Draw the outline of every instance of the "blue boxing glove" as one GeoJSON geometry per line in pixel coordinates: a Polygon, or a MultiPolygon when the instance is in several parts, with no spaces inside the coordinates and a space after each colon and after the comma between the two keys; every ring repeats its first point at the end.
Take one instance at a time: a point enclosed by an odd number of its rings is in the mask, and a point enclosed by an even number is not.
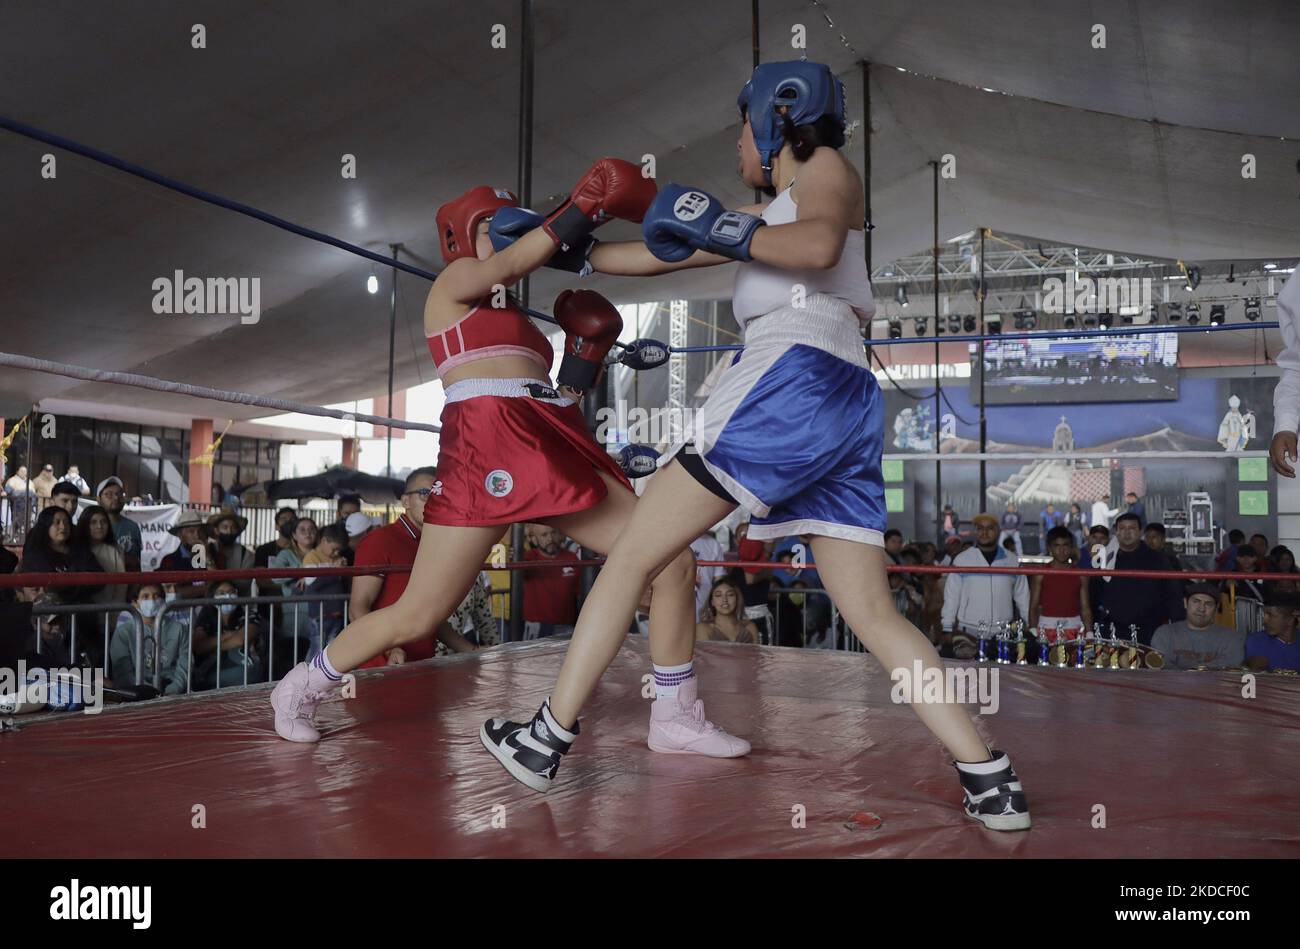
{"type": "Polygon", "coordinates": [[[656,471],[660,453],[652,447],[638,444],[629,444],[620,451],[618,456],[618,462],[625,475],[630,479],[635,479],[652,474],[656,471]]]}
{"type": "MultiPolygon", "coordinates": [[[[545,219],[543,215],[526,208],[502,207],[494,213],[489,224],[489,236],[495,251],[502,252],[522,236],[540,226],[545,219]]],[[[598,242],[594,237],[587,235],[574,246],[557,250],[545,266],[585,276],[595,271],[588,260],[590,252],[598,242]]]]}
{"type": "Polygon", "coordinates": [[[750,245],[754,232],[766,222],[760,217],[742,212],[726,210],[717,199],[701,190],[670,184],[660,190],[646,213],[643,224],[643,238],[649,250],[659,259],[669,262],[677,262],[687,259],[697,248],[743,262],[751,260],[750,245]]]}

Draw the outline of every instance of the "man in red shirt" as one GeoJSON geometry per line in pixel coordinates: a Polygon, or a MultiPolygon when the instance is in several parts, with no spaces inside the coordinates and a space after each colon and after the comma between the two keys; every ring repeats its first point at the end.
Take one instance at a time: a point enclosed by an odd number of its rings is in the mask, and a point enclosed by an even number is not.
{"type": "MultiPolygon", "coordinates": [[[[417,552],[424,518],[424,507],[437,479],[436,468],[424,467],[413,470],[408,476],[400,499],[405,512],[393,523],[367,533],[356,552],[355,565],[360,566],[413,565],[417,552]]],[[[399,599],[409,580],[410,572],[392,572],[378,575],[354,577],[349,606],[349,621],[391,605],[399,599]]],[[[371,668],[433,658],[439,639],[455,652],[473,651],[476,647],[445,622],[439,626],[436,638],[424,639],[391,649],[362,664],[361,668],[371,668]]]]}
{"type": "MultiPolygon", "coordinates": [[[[524,600],[525,640],[557,635],[572,634],[578,613],[578,595],[581,578],[579,567],[565,565],[521,570],[524,576],[524,600]]],[[[537,524],[528,526],[534,546],[524,553],[524,560],[545,562],[566,561],[577,563],[578,556],[561,546],[565,536],[552,527],[537,524]]]]}

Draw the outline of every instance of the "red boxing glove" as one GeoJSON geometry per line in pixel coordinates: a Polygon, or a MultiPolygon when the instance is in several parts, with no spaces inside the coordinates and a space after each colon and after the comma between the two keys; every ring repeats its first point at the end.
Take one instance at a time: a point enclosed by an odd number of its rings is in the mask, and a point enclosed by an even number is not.
{"type": "Polygon", "coordinates": [[[602,158],[597,161],[574,187],[569,197],[547,217],[541,227],[561,248],[575,247],[598,226],[613,217],[640,223],[658,191],[653,179],[643,177],[640,166],[616,158],[602,158]]]}
{"type": "Polygon", "coordinates": [[[599,293],[589,290],[564,290],[555,300],[553,312],[558,324],[566,333],[564,354],[557,378],[558,385],[581,391],[589,390],[597,381],[603,368],[604,358],[617,339],[623,325],[622,320],[614,306],[599,293]]]}
{"type": "MultiPolygon", "coordinates": [[[[739,541],[737,548],[738,555],[740,562],[757,562],[765,560],[764,551],[765,543],[761,540],[752,540],[747,537],[739,541]]],[[[742,567],[743,573],[756,574],[766,568],[754,567],[742,567]]]]}

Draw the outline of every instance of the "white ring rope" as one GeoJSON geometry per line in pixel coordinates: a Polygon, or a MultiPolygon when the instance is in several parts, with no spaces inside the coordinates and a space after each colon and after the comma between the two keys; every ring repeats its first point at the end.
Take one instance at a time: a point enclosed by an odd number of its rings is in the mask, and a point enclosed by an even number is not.
{"type": "Polygon", "coordinates": [[[363,422],[390,427],[439,433],[441,426],[425,423],[345,411],[231,390],[225,390],[160,379],[140,374],[97,369],[14,354],[0,352],[0,366],[65,376],[86,381],[117,384],[223,402],[251,405],[280,411],[363,422]]]}

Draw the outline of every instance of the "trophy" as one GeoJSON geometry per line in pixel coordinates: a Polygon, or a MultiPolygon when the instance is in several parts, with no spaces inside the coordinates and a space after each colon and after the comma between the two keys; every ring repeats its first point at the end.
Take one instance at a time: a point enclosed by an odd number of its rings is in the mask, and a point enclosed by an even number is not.
{"type": "Polygon", "coordinates": [[[986,648],[988,628],[989,624],[986,622],[981,622],[978,627],[978,631],[979,641],[977,658],[979,662],[987,662],[986,648]]]}
{"type": "Polygon", "coordinates": [[[1131,670],[1136,670],[1139,666],[1141,660],[1139,652],[1140,646],[1138,639],[1138,627],[1134,624],[1130,624],[1130,636],[1126,657],[1128,665],[1126,666],[1131,670]]]}
{"type": "Polygon", "coordinates": [[[1049,666],[1049,653],[1050,647],[1043,629],[1041,625],[1036,630],[1036,638],[1038,645],[1038,666],[1049,666]]]}
{"type": "Polygon", "coordinates": [[[1120,655],[1118,635],[1114,624],[1110,623],[1110,644],[1108,648],[1109,656],[1109,668],[1116,671],[1119,667],[1120,655]]]}
{"type": "Polygon", "coordinates": [[[1067,664],[1067,656],[1065,643],[1064,620],[1058,620],[1056,631],[1057,635],[1055,647],[1057,651],[1057,664],[1058,668],[1066,668],[1067,664]]]}
{"type": "MultiPolygon", "coordinates": [[[[1086,629],[1081,628],[1077,644],[1076,660],[1074,668],[1079,669],[1085,668],[1085,651],[1088,638],[1086,629]]],[[[1095,637],[1099,631],[1099,624],[1094,624],[1093,632],[1095,637]]]]}
{"type": "Polygon", "coordinates": [[[1026,626],[1023,620],[1019,620],[1016,624],[1016,665],[1028,665],[1026,656],[1027,648],[1027,639],[1025,634],[1026,626]]]}
{"type": "Polygon", "coordinates": [[[997,664],[1007,664],[1009,661],[1009,644],[1010,626],[1007,622],[1002,622],[995,625],[995,633],[997,644],[997,664]]]}

